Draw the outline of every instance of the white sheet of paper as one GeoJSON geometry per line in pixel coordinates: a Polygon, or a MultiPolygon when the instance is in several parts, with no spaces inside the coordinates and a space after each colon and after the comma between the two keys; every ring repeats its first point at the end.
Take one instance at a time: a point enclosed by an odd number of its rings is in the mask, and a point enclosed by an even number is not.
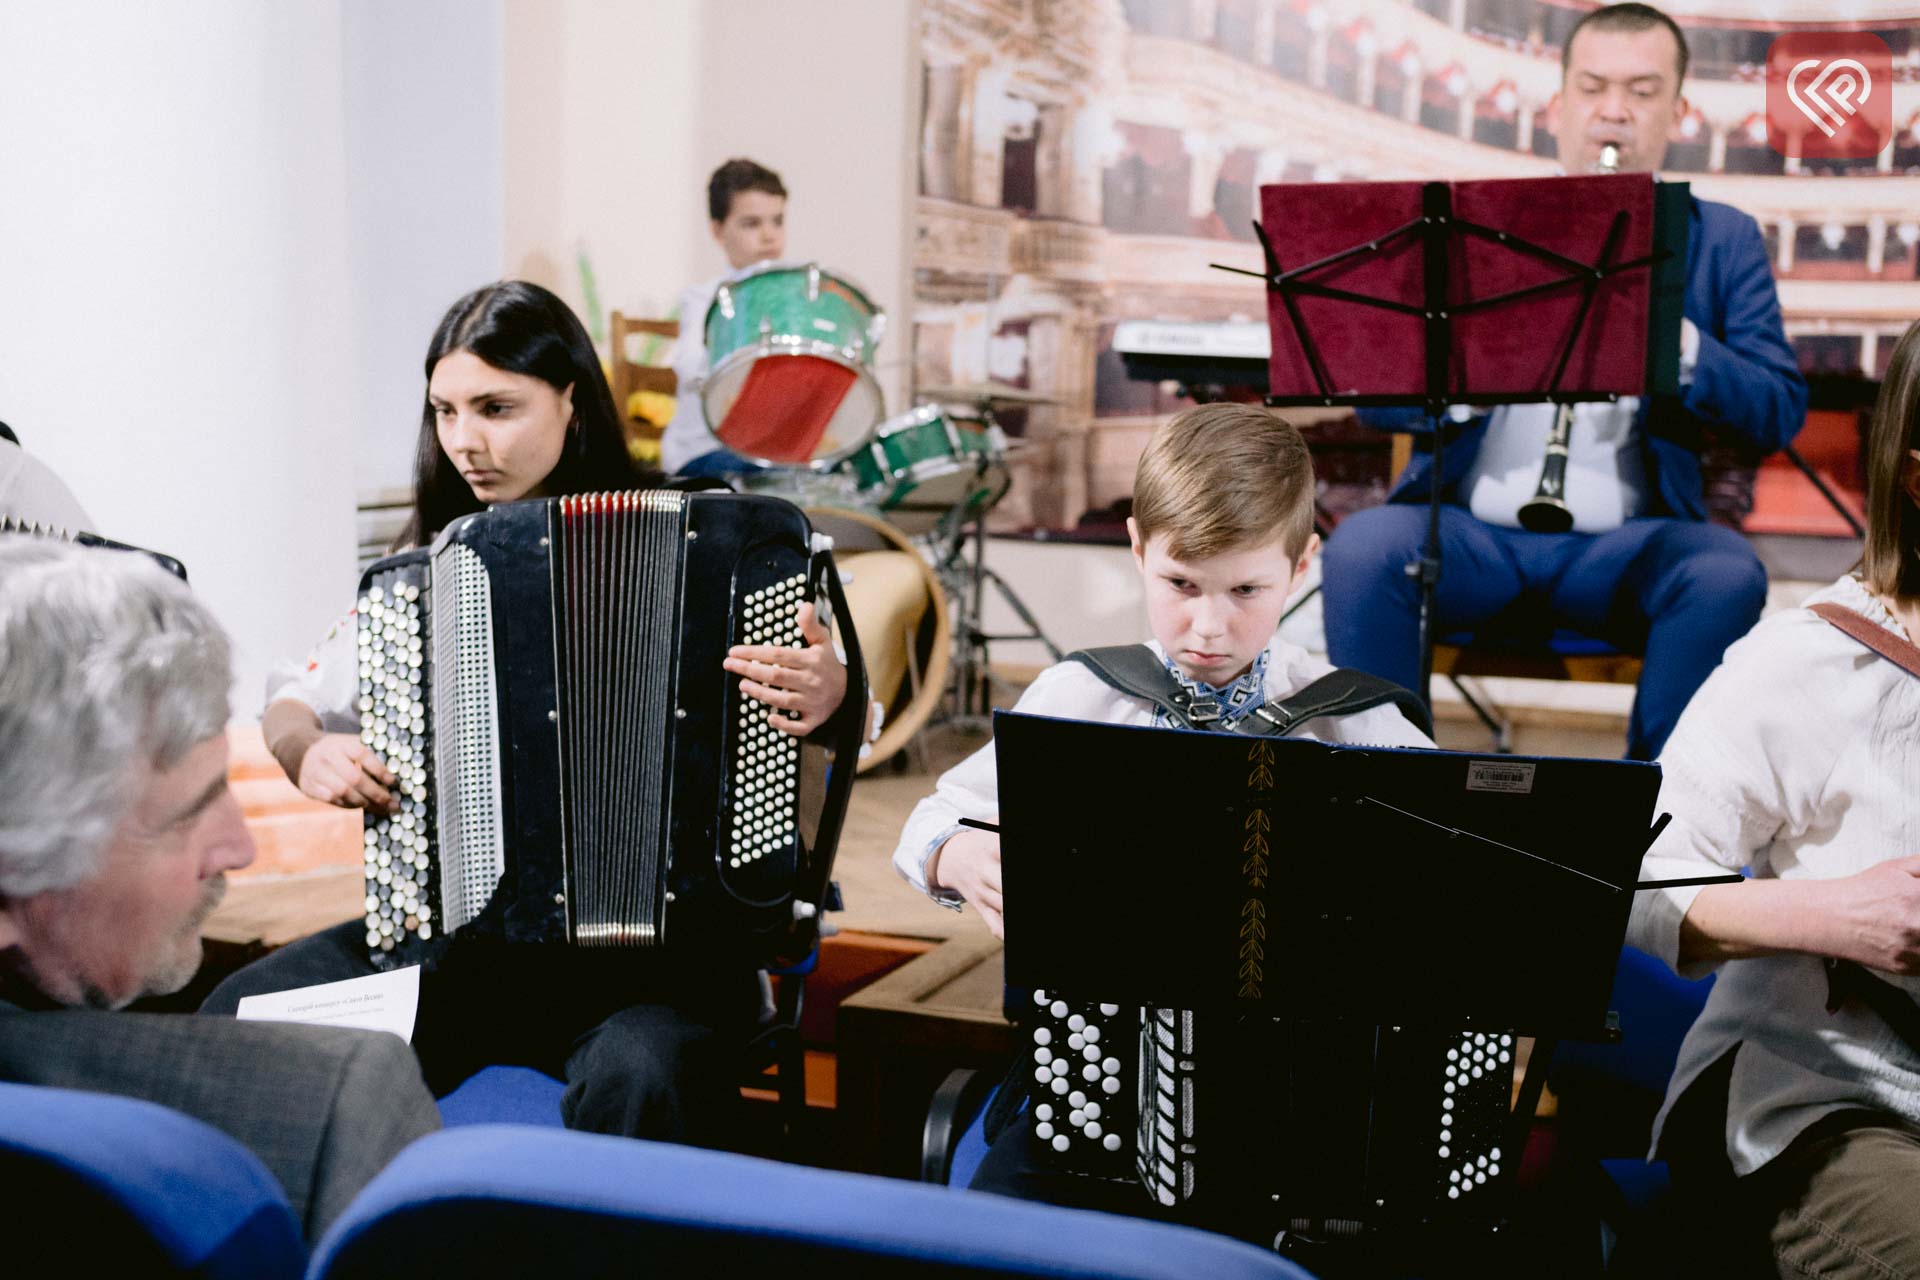
{"type": "Polygon", "coordinates": [[[410,1042],[418,1006],[420,969],[417,965],[387,972],[284,991],[241,998],[235,1015],[240,1019],[297,1022],[388,1031],[410,1042]]]}

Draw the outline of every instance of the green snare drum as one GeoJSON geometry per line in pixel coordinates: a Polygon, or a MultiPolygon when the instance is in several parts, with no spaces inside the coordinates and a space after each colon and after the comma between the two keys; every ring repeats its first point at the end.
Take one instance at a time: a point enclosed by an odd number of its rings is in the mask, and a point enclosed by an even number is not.
{"type": "Polygon", "coordinates": [[[946,406],[925,405],[881,424],[866,447],[852,454],[843,466],[853,474],[862,496],[903,527],[917,523],[917,515],[930,529],[941,517],[957,510],[961,519],[970,519],[999,501],[1010,485],[1006,439],[996,425],[964,418],[946,406]]]}
{"type": "Polygon", "coordinates": [[[710,430],[723,446],[761,463],[829,468],[865,444],[872,427],[885,415],[882,394],[870,368],[873,351],[883,333],[885,316],[857,287],[813,264],[762,263],[738,272],[720,285],[705,318],[704,331],[710,369],[701,386],[700,401],[710,430]]]}

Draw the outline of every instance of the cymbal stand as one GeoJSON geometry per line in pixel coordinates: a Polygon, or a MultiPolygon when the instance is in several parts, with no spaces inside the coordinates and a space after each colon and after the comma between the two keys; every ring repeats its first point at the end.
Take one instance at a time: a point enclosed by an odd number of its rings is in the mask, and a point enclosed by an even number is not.
{"type": "MultiPolygon", "coordinates": [[[[926,536],[935,553],[935,570],[955,607],[952,612],[954,636],[953,703],[948,723],[970,730],[985,730],[990,723],[996,686],[1008,688],[991,673],[990,645],[995,642],[1039,641],[1053,662],[1061,661],[1063,653],[1047,635],[1034,614],[1002,576],[985,564],[987,502],[982,504],[969,520],[958,506],[926,536]],[[984,630],[985,590],[990,585],[1026,630],[996,634],[984,630]]],[[[992,425],[991,404],[980,404],[982,420],[992,425]]]]}

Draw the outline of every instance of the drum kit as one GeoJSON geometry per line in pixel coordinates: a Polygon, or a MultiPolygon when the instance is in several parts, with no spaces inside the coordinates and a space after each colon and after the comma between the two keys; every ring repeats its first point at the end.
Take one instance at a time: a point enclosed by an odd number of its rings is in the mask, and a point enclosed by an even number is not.
{"type": "Polygon", "coordinates": [[[1060,654],[1009,586],[984,564],[984,518],[1007,493],[1019,441],[1009,441],[994,418],[995,406],[1058,403],[1028,390],[996,383],[921,388],[919,406],[889,418],[874,370],[874,352],[885,330],[885,315],[860,288],[814,263],[768,262],[747,267],[721,282],[703,323],[710,369],[698,391],[707,427],[719,444],[743,460],[736,486],[785,498],[806,509],[816,528],[835,538],[835,555],[869,667],[877,733],[860,766],[867,769],[907,747],[944,704],[952,720],[976,721],[991,708],[988,644],[997,640],[1038,640],[1057,661],[1060,654]],[[988,635],[980,624],[987,585],[992,585],[1028,629],[1024,634],[988,635]]]}

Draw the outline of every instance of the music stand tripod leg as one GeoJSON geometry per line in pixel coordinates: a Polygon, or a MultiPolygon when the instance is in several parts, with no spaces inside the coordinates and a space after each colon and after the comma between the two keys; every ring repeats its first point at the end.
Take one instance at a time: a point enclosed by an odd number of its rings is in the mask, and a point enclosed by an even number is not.
{"type": "Polygon", "coordinates": [[[1416,694],[1431,707],[1431,682],[1434,656],[1436,592],[1441,570],[1440,507],[1440,490],[1443,460],[1443,416],[1437,408],[1430,407],[1428,416],[1432,439],[1427,528],[1420,555],[1404,567],[1407,575],[1415,579],[1419,590],[1418,619],[1418,643],[1420,655],[1420,675],[1416,694]]]}

